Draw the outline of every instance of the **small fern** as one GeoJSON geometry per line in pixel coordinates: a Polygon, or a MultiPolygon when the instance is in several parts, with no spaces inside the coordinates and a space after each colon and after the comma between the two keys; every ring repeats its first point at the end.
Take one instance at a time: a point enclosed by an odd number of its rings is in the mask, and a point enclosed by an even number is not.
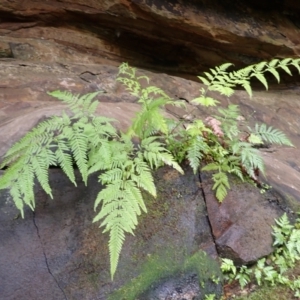
{"type": "MultiPolygon", "coordinates": [[[[256,182],[258,181],[258,173],[264,174],[264,166],[262,158],[258,150],[253,147],[264,142],[282,145],[293,146],[285,134],[278,130],[264,124],[258,125],[253,129],[245,125],[245,119],[241,116],[238,105],[229,104],[226,108],[218,108],[218,114],[206,118],[206,127],[202,127],[200,136],[204,137],[204,142],[209,146],[209,150],[201,151],[203,150],[195,151],[195,145],[191,143],[190,146],[186,147],[187,157],[194,171],[200,164],[200,159],[207,161],[209,164],[201,170],[218,171],[213,176],[214,184],[213,188],[216,192],[217,199],[222,202],[229,187],[228,178],[222,174],[231,173],[236,175],[243,180],[245,173],[256,182]],[[208,132],[207,127],[212,130],[208,132]],[[221,148],[226,149],[219,152],[221,148]]],[[[229,97],[234,94],[234,88],[241,85],[251,97],[252,93],[250,82],[251,78],[255,77],[268,89],[267,81],[264,74],[268,72],[274,75],[278,82],[280,81],[280,76],[277,70],[282,69],[291,76],[290,66],[294,66],[300,73],[300,59],[293,59],[289,58],[283,60],[275,59],[270,62],[263,62],[249,66],[240,70],[229,72],[228,70],[233,64],[227,63],[210,70],[210,72],[204,72],[204,76],[199,76],[199,78],[207,88],[200,88],[200,96],[192,101],[193,103],[204,106],[215,106],[219,101],[208,96],[209,91],[219,92],[222,95],[229,97]]],[[[187,130],[195,129],[195,120],[187,130]]]]}
{"type": "Polygon", "coordinates": [[[161,110],[166,104],[177,105],[175,106],[185,107],[184,101],[174,101],[161,89],[154,86],[150,86],[143,88],[141,82],[144,78],[148,84],[150,79],[146,76],[136,76],[136,69],[131,67],[127,63],[123,63],[119,68],[119,75],[117,79],[120,82],[124,84],[131,94],[139,98],[137,102],[142,105],[141,110],[136,116],[131,126],[128,131],[128,134],[132,136],[136,135],[142,139],[159,133],[168,134],[168,124],[167,126],[168,119],[165,118],[161,110]]]}

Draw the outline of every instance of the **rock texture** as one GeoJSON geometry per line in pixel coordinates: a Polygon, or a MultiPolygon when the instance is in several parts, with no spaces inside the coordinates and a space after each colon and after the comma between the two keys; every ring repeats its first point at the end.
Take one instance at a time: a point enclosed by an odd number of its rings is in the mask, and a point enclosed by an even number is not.
{"type": "MultiPolygon", "coordinates": [[[[298,56],[300,50],[298,33],[300,5],[295,1],[246,1],[168,0],[58,1],[2,1],[0,3],[0,159],[8,148],[38,122],[46,117],[59,113],[66,108],[45,92],[60,89],[82,94],[99,90],[104,92],[97,97],[102,102],[97,113],[116,118],[118,129],[125,129],[138,108],[135,97],[130,96],[116,80],[118,63],[128,61],[133,65],[194,79],[199,72],[224,62],[233,62],[238,67],[275,57],[298,56]]],[[[91,189],[74,189],[56,169],[50,169],[51,179],[55,192],[55,201],[51,201],[37,188],[38,205],[35,214],[27,210],[25,219],[21,220],[8,195],[2,191],[0,201],[0,299],[103,299],[123,285],[126,292],[132,291],[129,281],[142,273],[144,263],[156,255],[166,262],[172,258],[166,248],[171,248],[172,255],[179,254],[174,259],[179,265],[187,256],[201,249],[215,257],[217,253],[213,238],[220,254],[229,256],[240,263],[247,263],[271,252],[271,227],[275,218],[285,211],[290,213],[298,211],[300,206],[300,118],[298,77],[283,76],[282,84],[270,92],[256,91],[252,99],[239,90],[229,101],[240,105],[243,115],[252,123],[263,122],[283,130],[295,144],[296,148],[276,147],[261,149],[266,164],[267,178],[263,180],[273,186],[272,191],[262,196],[255,188],[236,184],[223,205],[218,204],[211,191],[211,180],[202,173],[198,179],[188,170],[183,178],[170,169],[162,169],[157,176],[161,202],[149,199],[148,207],[149,213],[141,219],[135,238],[130,236],[126,241],[115,282],[109,281],[107,239],[91,221],[93,217],[92,204],[98,191],[96,178],[91,178],[91,189]]],[[[151,78],[151,84],[159,86],[175,99],[185,99],[189,114],[203,118],[211,113],[210,109],[196,110],[189,102],[199,95],[200,83],[175,77],[138,70],[151,78]]],[[[197,285],[192,291],[195,281],[189,272],[163,280],[161,289],[153,283],[158,294],[177,297],[201,297],[203,290],[197,285]],[[170,294],[162,294],[170,289],[170,294]]],[[[185,112],[177,108],[167,107],[167,114],[181,118],[185,112]]],[[[214,95],[224,104],[228,103],[227,99],[214,95]]],[[[152,297],[152,290],[143,294],[152,297]]]]}
{"type": "Polygon", "coordinates": [[[238,67],[275,57],[298,56],[300,51],[298,31],[300,26],[299,19],[299,5],[294,1],[249,1],[191,0],[187,1],[175,0],[116,0],[110,1],[78,0],[70,2],[66,0],[41,2],[34,0],[19,2],[2,0],[0,4],[0,32],[1,36],[0,53],[2,57],[31,60],[50,60],[62,63],[78,61],[87,64],[94,62],[100,63],[129,61],[133,65],[186,76],[198,74],[209,67],[230,61],[238,67]],[[39,43],[44,50],[40,55],[34,50],[39,43]]]}
{"type": "MultiPolygon", "coordinates": [[[[149,214],[141,217],[135,237],[127,236],[123,249],[117,273],[113,282],[110,280],[107,241],[107,235],[101,234],[97,224],[91,223],[94,215],[93,203],[100,188],[96,176],[89,178],[89,188],[85,188],[78,177],[79,185],[76,189],[58,169],[50,169],[50,182],[53,188],[54,201],[50,199],[40,188],[36,189],[37,206],[34,214],[28,209],[24,219],[19,218],[18,212],[7,194],[1,193],[0,210],[0,277],[1,281],[0,290],[0,299],[12,300],[16,299],[25,300],[53,299],[60,300],[70,299],[107,300],[109,294],[124,284],[129,284],[128,289],[136,288],[136,296],[144,290],[135,286],[130,287],[130,281],[139,275],[143,273],[144,264],[150,259],[159,258],[161,271],[166,277],[167,260],[174,269],[180,272],[180,266],[185,259],[202,248],[215,257],[216,253],[207,220],[205,205],[197,179],[190,170],[186,172],[186,176],[181,176],[174,170],[164,168],[159,171],[156,177],[156,183],[158,190],[158,199],[146,198],[149,214]]],[[[127,299],[126,289],[121,295],[113,299],[127,299]]],[[[148,289],[153,282],[149,281],[143,288],[148,289]]],[[[202,291],[197,280],[198,291],[202,291]]],[[[157,274],[156,280],[160,278],[157,274]]],[[[182,289],[186,287],[181,284],[182,289]]]]}
{"type": "MultiPolygon", "coordinates": [[[[295,148],[268,148],[263,150],[268,169],[272,169],[267,178],[282,195],[270,194],[261,197],[258,190],[240,185],[235,185],[227,201],[219,205],[213,195],[209,178],[201,174],[201,186],[206,197],[202,199],[199,179],[188,173],[182,178],[174,171],[161,171],[159,188],[163,202],[150,203],[148,207],[150,214],[145,216],[136,233],[136,238],[131,237],[126,241],[115,282],[109,283],[108,253],[105,247],[107,239],[91,221],[93,216],[92,204],[96,191],[83,189],[78,192],[66,182],[57,171],[51,170],[53,186],[56,191],[55,201],[50,201],[38,190],[38,206],[34,217],[29,211],[25,220],[14,219],[17,214],[6,194],[2,195],[1,209],[2,213],[0,236],[8,242],[1,243],[0,259],[3,282],[1,293],[8,299],[20,298],[29,299],[51,298],[54,292],[57,299],[107,299],[107,294],[126,283],[126,279],[133,278],[139,274],[139,268],[147,254],[156,253],[152,245],[174,245],[176,251],[182,250],[182,246],[188,247],[188,254],[200,248],[215,256],[216,252],[213,238],[221,255],[229,256],[239,263],[247,263],[271,252],[271,227],[276,217],[292,206],[289,202],[293,203],[295,212],[299,206],[298,180],[299,176],[299,150],[295,148]],[[212,237],[207,221],[204,199],[206,203],[208,215],[213,233],[212,237]],[[37,289],[42,283],[37,278],[47,282],[42,289],[37,289]],[[176,208],[181,203],[185,204],[177,211],[171,210],[176,208]],[[14,261],[18,261],[18,266],[10,263],[14,261]],[[166,228],[166,232],[161,232],[161,228],[166,228]],[[137,257],[138,253],[142,253],[141,258],[137,257]],[[29,271],[30,277],[24,276],[29,271]],[[285,170],[284,176],[279,172],[285,170]],[[16,290],[16,282],[20,288],[16,290]]],[[[15,61],[2,63],[2,78],[0,118],[1,135],[0,144],[1,155],[32,126],[42,119],[53,114],[59,114],[65,107],[46,94],[46,90],[67,89],[73,92],[91,92],[100,88],[106,92],[99,95],[100,105],[98,113],[118,119],[116,125],[125,130],[138,107],[135,98],[129,95],[120,84],[115,81],[117,71],[116,67],[106,66],[70,64],[66,66],[52,64],[15,61]],[[88,83],[81,79],[82,74],[93,74],[88,83]]],[[[257,92],[252,101],[242,92],[237,92],[231,101],[240,104],[244,116],[252,116],[251,122],[262,121],[283,129],[289,136],[295,145],[299,145],[299,129],[297,125],[298,111],[298,90],[288,91],[279,90],[272,92],[257,92]],[[288,101],[283,97],[288,94],[288,101]]],[[[151,79],[151,83],[162,87],[175,99],[186,99],[189,113],[202,116],[211,111],[196,111],[188,102],[198,95],[201,85],[194,82],[162,74],[156,74],[140,70],[140,74],[147,74],[151,79]]],[[[179,118],[184,112],[178,108],[167,107],[168,114],[179,118]]],[[[173,286],[177,288],[176,284],[165,281],[161,286],[173,286]]],[[[189,293],[189,284],[182,290],[189,293]]],[[[180,297],[176,289],[173,294],[180,297]]],[[[228,100],[220,98],[220,102],[228,100]]]]}

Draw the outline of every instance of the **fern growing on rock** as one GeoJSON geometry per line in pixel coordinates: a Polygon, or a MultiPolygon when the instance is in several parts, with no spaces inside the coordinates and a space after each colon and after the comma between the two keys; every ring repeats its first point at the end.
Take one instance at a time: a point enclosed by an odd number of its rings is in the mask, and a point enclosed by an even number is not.
{"type": "Polygon", "coordinates": [[[35,207],[34,184],[35,178],[47,194],[52,198],[52,193],[48,176],[48,170],[50,166],[60,166],[72,183],[76,184],[73,164],[76,164],[86,185],[89,175],[96,172],[100,173],[99,181],[104,188],[100,191],[95,201],[94,208],[97,213],[92,222],[101,221],[100,227],[104,227],[104,231],[109,233],[109,247],[111,266],[111,276],[114,277],[126,232],[133,234],[138,221],[137,217],[143,212],[147,211],[142,195],[142,189],[156,198],[156,190],[151,171],[165,164],[176,168],[179,172],[184,173],[158,136],[149,135],[163,128],[153,126],[160,117],[162,119],[156,108],[166,102],[160,100],[158,105],[151,105],[143,92],[142,96],[144,101],[141,111],[147,113],[146,119],[140,112],[128,133],[118,133],[112,123],[113,119],[94,115],[99,102],[93,100],[100,92],[91,93],[81,96],[72,94],[68,92],[55,91],[48,94],[67,104],[70,111],[70,116],[64,111],[62,115],[50,118],[42,122],[19,141],[7,152],[1,165],[8,168],[0,180],[0,189],[8,189],[16,205],[24,218],[24,205],[28,205],[33,211],[35,207]],[[151,129],[148,134],[143,133],[144,137],[138,147],[131,141],[131,136],[134,132],[141,133],[146,127],[151,129]]]}
{"type": "MultiPolygon", "coordinates": [[[[51,92],[50,95],[60,100],[68,106],[68,111],[41,122],[8,150],[1,164],[1,168],[7,168],[0,180],[0,189],[8,189],[16,206],[24,218],[24,206],[29,206],[33,211],[35,207],[34,185],[36,180],[52,199],[52,192],[48,176],[49,166],[59,166],[76,187],[74,164],[76,164],[82,177],[83,182],[87,185],[89,175],[97,172],[101,189],[95,200],[94,207],[96,214],[93,221],[98,222],[109,235],[109,248],[112,279],[115,274],[126,233],[134,234],[140,213],[147,211],[142,192],[144,191],[156,198],[156,189],[151,171],[167,164],[183,174],[180,164],[186,158],[195,173],[204,163],[202,170],[213,172],[212,178],[214,182],[213,188],[219,201],[223,201],[230,186],[227,174],[234,174],[243,180],[246,174],[256,181],[258,171],[264,172],[263,162],[255,146],[265,142],[293,146],[282,132],[264,124],[258,125],[253,129],[245,125],[237,105],[230,105],[224,108],[219,107],[216,114],[208,117],[204,120],[199,119],[178,121],[165,116],[163,109],[166,104],[184,106],[182,101],[173,101],[162,89],[149,85],[149,78],[145,76],[136,76],[136,70],[123,63],[120,67],[118,80],[136,97],[141,109],[126,132],[118,132],[113,125],[114,120],[95,114],[99,103],[95,98],[100,92],[90,93],[82,96],[60,91],[51,92]],[[139,144],[133,143],[132,138],[139,139],[139,144]]],[[[299,69],[299,60],[286,59],[281,61],[275,59],[269,63],[264,62],[235,72],[227,72],[228,63],[204,73],[206,77],[200,77],[207,89],[202,88],[200,97],[193,100],[194,104],[207,107],[217,105],[219,101],[207,95],[210,91],[216,91],[228,97],[233,94],[235,86],[242,85],[251,96],[250,78],[256,77],[267,87],[264,72],[271,72],[279,82],[279,75],[276,69],[280,68],[289,73],[289,66],[293,65],[299,69]]]]}
{"type": "MultiPolygon", "coordinates": [[[[217,108],[217,114],[206,119],[206,125],[198,132],[203,138],[205,143],[209,145],[210,149],[203,152],[205,160],[208,164],[201,169],[215,172],[212,177],[214,182],[213,188],[216,192],[216,196],[219,201],[223,201],[227,194],[227,190],[230,187],[227,174],[232,173],[236,175],[243,180],[245,173],[256,182],[258,173],[264,174],[264,164],[259,152],[255,147],[265,142],[273,144],[293,146],[289,139],[280,131],[264,124],[256,124],[254,129],[244,125],[245,121],[241,114],[237,105],[229,104],[228,107],[217,108]]],[[[207,96],[210,91],[218,92],[222,95],[229,97],[234,94],[234,88],[241,85],[251,97],[252,91],[250,82],[251,78],[255,77],[268,89],[267,80],[264,73],[268,72],[274,75],[278,82],[281,80],[277,69],[281,69],[291,75],[290,67],[293,66],[300,72],[300,59],[294,59],[288,58],[283,60],[274,59],[270,62],[263,62],[249,66],[237,71],[228,72],[227,70],[232,64],[227,63],[213,69],[204,73],[205,77],[200,75],[199,78],[206,87],[200,90],[201,96],[191,101],[196,105],[209,106],[216,106],[219,102],[215,99],[207,96]]],[[[193,157],[189,156],[190,163],[194,171],[200,166],[199,153],[197,157],[193,157]]],[[[193,128],[198,128],[198,119],[188,126],[190,131],[193,128]]],[[[190,148],[186,150],[190,154],[190,148]]]]}

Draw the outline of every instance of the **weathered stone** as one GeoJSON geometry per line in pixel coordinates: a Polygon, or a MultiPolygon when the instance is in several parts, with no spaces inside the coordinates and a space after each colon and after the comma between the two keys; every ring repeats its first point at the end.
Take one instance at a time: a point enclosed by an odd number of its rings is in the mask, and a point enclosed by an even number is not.
{"type": "MultiPolygon", "coordinates": [[[[167,261],[171,259],[172,267],[178,270],[185,259],[200,249],[206,249],[215,257],[216,253],[205,213],[205,206],[196,176],[187,170],[185,176],[181,176],[178,172],[165,167],[156,174],[156,183],[158,191],[157,200],[146,196],[145,200],[149,212],[139,218],[139,224],[135,232],[136,236],[127,236],[122,252],[117,272],[114,281],[110,281],[109,266],[109,256],[107,246],[107,235],[101,233],[97,224],[91,223],[95,214],[93,210],[93,202],[100,188],[95,175],[91,177],[86,189],[81,181],[76,189],[58,169],[50,169],[50,182],[53,189],[54,200],[49,199],[40,188],[36,187],[36,209],[34,214],[26,209],[25,219],[20,219],[18,213],[7,193],[2,192],[0,202],[0,235],[1,239],[0,248],[0,273],[1,283],[0,288],[1,298],[9,300],[22,299],[96,299],[107,300],[110,293],[145,272],[145,262],[153,266],[156,257],[166,265],[160,263],[161,271],[141,288],[134,287],[136,295],[142,292],[167,272],[167,261]]],[[[121,295],[126,299],[136,299],[126,297],[126,291],[121,295]]]]}
{"type": "Polygon", "coordinates": [[[219,255],[233,260],[239,265],[252,263],[259,259],[271,253],[273,249],[272,247],[273,239],[271,233],[271,226],[275,224],[275,219],[281,216],[285,212],[279,204],[284,201],[279,196],[269,191],[265,193],[261,194],[259,189],[248,183],[239,183],[236,178],[230,182],[231,188],[225,200],[221,203],[218,202],[212,190],[212,183],[210,174],[202,173],[202,185],[204,190],[207,209],[209,218],[219,255]]]}
{"type": "Polygon", "coordinates": [[[50,60],[62,63],[70,62],[97,63],[127,61],[136,66],[187,76],[196,75],[210,67],[230,61],[238,67],[275,57],[299,56],[299,38],[297,33],[299,26],[299,5],[294,1],[284,1],[276,2],[269,0],[262,3],[256,0],[246,1],[200,0],[196,1],[164,0],[131,0],[97,1],[93,0],[81,1],[48,1],[44,3],[31,0],[24,3],[2,0],[0,6],[2,44],[7,42],[3,56],[34,61],[39,60],[50,60]],[[37,48],[37,40],[44,40],[43,52],[37,48]]]}
{"type": "MultiPolygon", "coordinates": [[[[176,1],[137,0],[129,1],[56,1],[38,2],[32,0],[24,2],[0,1],[0,55],[1,59],[0,112],[0,151],[1,157],[8,147],[40,120],[65,109],[45,92],[59,89],[81,94],[103,89],[99,113],[119,119],[119,129],[126,128],[137,109],[136,98],[129,95],[121,84],[116,83],[117,65],[124,60],[134,65],[189,77],[223,62],[233,62],[238,67],[266,59],[299,55],[299,5],[294,1],[281,1],[280,5],[270,1],[176,1]]],[[[189,191],[199,191],[190,173],[183,179],[171,171],[161,182],[163,196],[156,201],[149,200],[149,214],[143,217],[136,232],[137,238],[127,237],[115,282],[109,282],[107,240],[91,222],[93,215],[92,206],[97,190],[73,189],[57,171],[51,170],[57,201],[52,202],[37,189],[38,204],[35,216],[28,210],[26,220],[14,219],[17,213],[10,202],[0,202],[4,216],[1,220],[0,247],[0,295],[8,299],[107,299],[107,295],[141,273],[143,268],[140,264],[156,254],[167,261],[170,252],[162,252],[154,246],[159,243],[177,253],[176,262],[200,247],[212,255],[216,254],[204,213],[205,209],[202,200],[196,201],[189,191]],[[181,196],[189,200],[182,205],[181,196]],[[163,193],[167,181],[169,189],[163,193]],[[167,231],[159,232],[163,226],[167,231]]],[[[272,251],[271,225],[283,210],[299,210],[300,193],[299,189],[300,155],[299,150],[273,147],[264,150],[268,182],[280,196],[273,194],[262,196],[253,188],[235,184],[227,200],[220,206],[215,200],[209,186],[204,188],[210,220],[220,253],[241,263],[250,262],[272,251]]],[[[278,89],[273,92],[255,92],[252,100],[243,92],[237,92],[230,101],[241,106],[242,114],[252,123],[263,122],[283,130],[296,146],[300,148],[299,103],[299,89],[296,76],[290,78],[284,76],[278,89]]],[[[151,77],[151,84],[161,87],[176,100],[185,99],[187,103],[199,95],[200,84],[163,74],[139,71],[151,77]]],[[[211,109],[195,110],[194,106],[187,104],[189,114],[201,117],[212,114],[211,109]]],[[[168,106],[168,110],[173,116],[180,117],[187,112],[168,106]]],[[[224,104],[229,104],[227,99],[216,96],[224,104]]],[[[90,185],[97,188],[95,177],[90,185]]],[[[181,281],[180,276],[175,277],[174,282],[181,281]]],[[[188,285],[180,288],[187,292],[188,285]]]]}

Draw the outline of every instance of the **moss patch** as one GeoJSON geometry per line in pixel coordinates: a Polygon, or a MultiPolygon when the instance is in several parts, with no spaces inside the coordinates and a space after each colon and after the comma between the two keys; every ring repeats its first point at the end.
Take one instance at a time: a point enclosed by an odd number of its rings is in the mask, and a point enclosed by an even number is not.
{"type": "Polygon", "coordinates": [[[217,283],[213,282],[213,280],[222,276],[217,262],[208,257],[205,252],[199,251],[190,256],[186,256],[183,251],[175,253],[173,249],[165,251],[164,255],[154,256],[149,255],[148,259],[143,265],[141,274],[133,279],[118,290],[109,296],[108,300],[133,300],[140,299],[139,296],[156,284],[158,284],[169,277],[179,276],[181,274],[189,272],[193,272],[198,275],[199,283],[205,294],[216,293],[220,294],[220,288],[217,283]]]}

